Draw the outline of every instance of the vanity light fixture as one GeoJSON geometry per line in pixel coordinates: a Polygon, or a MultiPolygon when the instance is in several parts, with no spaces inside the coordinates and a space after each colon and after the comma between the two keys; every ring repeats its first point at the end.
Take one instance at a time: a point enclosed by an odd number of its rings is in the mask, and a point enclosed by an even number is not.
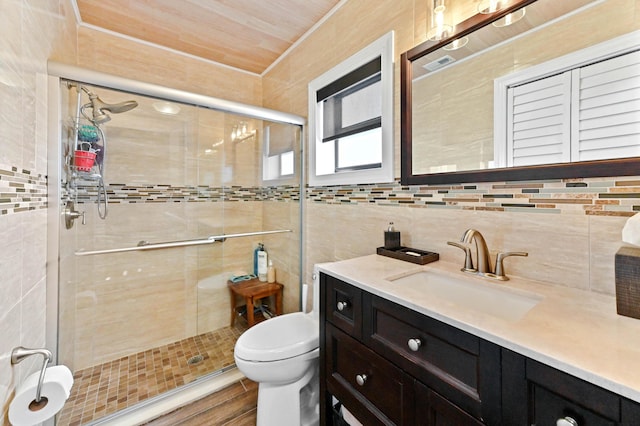
{"type": "Polygon", "coordinates": [[[478,5],[477,9],[479,13],[484,14],[490,14],[502,10],[506,5],[507,1],[503,0],[482,0],[478,5]]]}
{"type": "Polygon", "coordinates": [[[433,5],[428,23],[427,39],[431,41],[440,41],[449,37],[453,30],[453,26],[448,23],[448,16],[445,0],[433,0],[433,5]]]}
{"type": "Polygon", "coordinates": [[[525,16],[526,12],[526,8],[523,8],[516,11],[507,15],[500,19],[492,23],[493,26],[500,28],[509,26],[519,21],[525,16]]]}

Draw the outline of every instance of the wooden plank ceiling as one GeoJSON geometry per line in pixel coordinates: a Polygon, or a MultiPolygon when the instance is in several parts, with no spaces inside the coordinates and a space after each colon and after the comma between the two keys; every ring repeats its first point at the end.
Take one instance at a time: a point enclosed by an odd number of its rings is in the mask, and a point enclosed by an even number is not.
{"type": "Polygon", "coordinates": [[[240,69],[259,74],[265,70],[308,30],[332,9],[341,0],[76,0],[82,23],[88,24],[240,69]]]}

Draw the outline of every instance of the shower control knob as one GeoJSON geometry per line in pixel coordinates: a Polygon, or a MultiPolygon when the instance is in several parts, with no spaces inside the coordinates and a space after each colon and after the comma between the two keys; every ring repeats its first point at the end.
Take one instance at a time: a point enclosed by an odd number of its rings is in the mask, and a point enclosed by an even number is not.
{"type": "Polygon", "coordinates": [[[356,375],[356,381],[359,386],[364,386],[365,382],[366,384],[367,378],[368,378],[366,374],[360,374],[356,375]]]}
{"type": "Polygon", "coordinates": [[[337,307],[338,311],[342,311],[350,306],[348,301],[340,301],[338,302],[337,303],[337,307]]]}
{"type": "Polygon", "coordinates": [[[421,340],[418,338],[410,338],[407,343],[410,350],[415,352],[418,351],[422,344],[421,340]]]}
{"type": "Polygon", "coordinates": [[[66,205],[63,212],[65,220],[66,229],[72,229],[75,219],[81,218],[82,220],[81,224],[86,225],[85,216],[85,212],[80,212],[75,210],[73,201],[69,201],[66,205]]]}
{"type": "Polygon", "coordinates": [[[571,417],[567,416],[556,421],[556,426],[579,426],[577,421],[571,417]]]}

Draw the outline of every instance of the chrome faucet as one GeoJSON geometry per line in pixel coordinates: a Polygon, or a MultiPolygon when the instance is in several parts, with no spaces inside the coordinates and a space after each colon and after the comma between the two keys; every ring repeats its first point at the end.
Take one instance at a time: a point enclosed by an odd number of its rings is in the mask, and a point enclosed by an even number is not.
{"type": "Polygon", "coordinates": [[[472,273],[481,276],[500,280],[504,281],[509,280],[504,271],[503,261],[505,257],[514,256],[528,256],[528,252],[501,252],[497,254],[496,259],[495,268],[491,271],[490,262],[490,254],[485,239],[479,231],[474,229],[467,229],[464,233],[459,243],[457,242],[447,242],[447,244],[460,248],[465,252],[465,262],[462,272],[472,273]],[[476,251],[476,262],[477,268],[473,268],[473,263],[470,245],[473,241],[475,243],[476,251]]]}

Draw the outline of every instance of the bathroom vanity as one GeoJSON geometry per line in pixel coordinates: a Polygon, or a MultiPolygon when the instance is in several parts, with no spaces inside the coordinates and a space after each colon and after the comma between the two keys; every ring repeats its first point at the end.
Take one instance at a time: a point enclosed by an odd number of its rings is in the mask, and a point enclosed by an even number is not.
{"type": "Polygon", "coordinates": [[[422,266],[374,255],[321,265],[321,328],[320,332],[321,424],[333,424],[333,396],[364,424],[431,425],[636,425],[640,424],[640,321],[615,314],[615,298],[576,290],[516,279],[498,284],[464,274],[454,265],[438,262],[422,266]]]}

